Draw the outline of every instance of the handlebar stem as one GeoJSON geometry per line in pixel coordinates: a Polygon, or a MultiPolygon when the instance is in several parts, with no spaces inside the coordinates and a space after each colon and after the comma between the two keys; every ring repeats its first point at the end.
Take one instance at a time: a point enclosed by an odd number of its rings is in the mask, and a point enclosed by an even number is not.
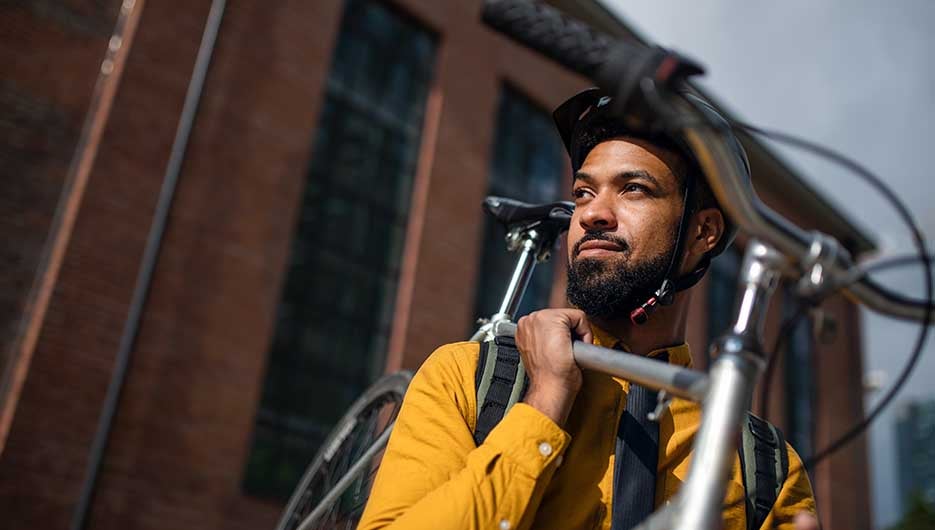
{"type": "Polygon", "coordinates": [[[781,270],[788,264],[782,254],[757,240],[751,240],[747,248],[740,276],[740,296],[736,305],[736,318],[730,330],[712,345],[712,356],[717,358],[710,372],[709,390],[704,402],[705,409],[695,442],[691,466],[684,486],[678,495],[674,529],[680,530],[695,530],[701,528],[718,528],[721,524],[723,496],[736,451],[736,439],[745,414],[749,407],[757,378],[765,366],[765,354],[761,345],[762,332],[769,301],[781,276],[781,270]]]}

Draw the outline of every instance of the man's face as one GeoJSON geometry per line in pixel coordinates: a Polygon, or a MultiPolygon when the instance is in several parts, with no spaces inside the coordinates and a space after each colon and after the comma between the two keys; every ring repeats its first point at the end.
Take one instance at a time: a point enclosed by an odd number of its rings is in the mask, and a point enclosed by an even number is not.
{"type": "Polygon", "coordinates": [[[576,207],[568,233],[568,300],[592,317],[619,318],[648,299],[661,283],[675,251],[675,240],[683,201],[680,182],[673,171],[679,162],[676,155],[642,140],[629,138],[620,138],[604,141],[591,150],[575,177],[573,192],[576,207]]]}

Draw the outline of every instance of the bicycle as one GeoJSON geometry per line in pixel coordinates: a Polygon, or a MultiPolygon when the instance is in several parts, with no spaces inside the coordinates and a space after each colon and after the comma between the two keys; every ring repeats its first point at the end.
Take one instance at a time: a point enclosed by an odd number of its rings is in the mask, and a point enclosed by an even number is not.
{"type": "MultiPolygon", "coordinates": [[[[529,0],[486,0],[483,17],[489,25],[521,43],[590,78],[614,97],[616,112],[634,128],[676,127],[691,147],[724,211],[749,237],[738,280],[738,295],[731,328],[712,344],[713,365],[707,374],[580,342],[573,342],[575,360],[582,369],[599,370],[660,391],[661,406],[668,395],[700,402],[704,411],[693,447],[693,463],[679,493],[636,528],[644,530],[670,528],[693,530],[717,527],[741,421],[752,398],[755,383],[768,361],[762,345],[762,331],[769,301],[781,277],[797,281],[799,297],[815,300],[839,291],[877,312],[923,323],[908,371],[921,350],[933,315],[931,261],[919,229],[896,197],[868,172],[858,171],[896,204],[914,236],[919,259],[926,268],[925,300],[910,299],[876,284],[868,275],[870,267],[858,266],[841,244],[829,235],[803,230],[762,204],[745,179],[722,134],[723,124],[713,123],[675,88],[685,88],[685,79],[703,70],[683,57],[660,48],[647,49],[613,40],[551,8],[529,0]]],[[[531,259],[543,250],[516,234],[514,248],[522,251],[501,308],[472,338],[478,340],[513,334],[516,328],[510,319],[532,267],[531,259]]],[[[883,407],[876,408],[866,420],[822,452],[827,455],[863,429],[883,407]]],[[[307,516],[297,527],[280,525],[280,530],[309,529],[314,522],[307,516]]],[[[331,508],[321,503],[317,509],[323,512],[331,508]]]]}

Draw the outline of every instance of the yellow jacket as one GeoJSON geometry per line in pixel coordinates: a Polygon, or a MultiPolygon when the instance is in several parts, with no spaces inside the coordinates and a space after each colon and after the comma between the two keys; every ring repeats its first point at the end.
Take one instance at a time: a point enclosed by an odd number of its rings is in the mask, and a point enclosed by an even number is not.
{"type": "MultiPolygon", "coordinates": [[[[521,402],[514,406],[478,447],[472,437],[476,419],[475,370],[479,354],[479,343],[463,342],[444,346],[435,351],[417,372],[407,392],[359,527],[363,530],[386,529],[466,530],[471,529],[610,529],[616,428],[626,404],[629,382],[587,370],[566,426],[567,432],[537,410],[521,402]]],[[[660,420],[656,503],[658,507],[677,492],[689,469],[692,439],[700,420],[700,407],[692,402],[676,399],[660,420]]],[[[811,486],[797,454],[789,447],[789,475],[763,528],[793,529],[793,517],[801,511],[815,512],[811,486]]],[[[726,494],[724,514],[724,530],[746,530],[743,484],[738,456],[726,494]]],[[[667,349],[669,362],[690,367],[691,359],[687,345],[667,349]]],[[[616,343],[612,338],[594,329],[596,344],[611,347],[616,343]]]]}

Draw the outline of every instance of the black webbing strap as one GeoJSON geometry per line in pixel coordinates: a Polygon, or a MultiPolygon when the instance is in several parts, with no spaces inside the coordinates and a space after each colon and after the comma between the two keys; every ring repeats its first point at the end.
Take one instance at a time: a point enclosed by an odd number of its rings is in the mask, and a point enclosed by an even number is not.
{"type": "Polygon", "coordinates": [[[742,430],[741,439],[740,455],[746,495],[747,530],[757,530],[762,526],[776,501],[788,474],[788,456],[782,432],[774,426],[749,412],[742,430]]]}
{"type": "MultiPolygon", "coordinates": [[[[649,420],[647,416],[657,406],[657,391],[631,383],[625,410],[622,414],[619,422],[615,450],[614,484],[612,508],[612,530],[630,530],[639,524],[653,512],[655,505],[656,478],[658,465],[659,427],[657,422],[649,420]]],[[[668,355],[664,354],[656,359],[664,362],[668,362],[668,355]]]]}
{"type": "Polygon", "coordinates": [[[481,445],[491,431],[502,419],[510,407],[521,399],[525,393],[528,383],[514,339],[508,336],[500,336],[491,341],[481,343],[480,355],[475,375],[475,384],[477,399],[477,418],[474,433],[475,444],[481,445]]]}

